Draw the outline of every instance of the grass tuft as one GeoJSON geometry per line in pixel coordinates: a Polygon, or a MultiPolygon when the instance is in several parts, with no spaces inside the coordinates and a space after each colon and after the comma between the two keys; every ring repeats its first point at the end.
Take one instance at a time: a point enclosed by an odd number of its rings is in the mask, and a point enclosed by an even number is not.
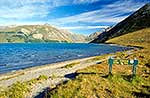
{"type": "Polygon", "coordinates": [[[19,82],[19,81],[11,85],[10,87],[6,88],[0,88],[0,98],[25,98],[25,97],[30,90],[33,84],[39,83],[41,81],[49,79],[48,78],[48,77],[44,75],[40,75],[38,78],[32,79],[28,81],[23,82],[19,82]]]}
{"type": "MultiPolygon", "coordinates": [[[[80,98],[138,98],[136,97],[144,98],[148,98],[149,95],[150,97],[150,71],[149,67],[150,49],[150,44],[149,46],[150,40],[150,28],[146,28],[148,29],[144,29],[115,38],[108,41],[110,43],[114,43],[128,46],[141,47],[143,48],[132,50],[127,51],[119,52],[115,54],[117,58],[122,59],[132,59],[136,58],[139,60],[139,64],[137,68],[137,73],[135,77],[132,77],[132,66],[117,64],[116,66],[114,63],[113,68],[112,75],[109,75],[108,66],[107,61],[102,62],[101,64],[97,64],[78,71],[77,72],[78,76],[76,76],[76,79],[68,81],[66,84],[62,84],[59,86],[54,90],[48,93],[47,95],[52,98],[80,98]]],[[[89,61],[99,60],[99,58],[103,58],[103,56],[99,57],[97,57],[89,61]]],[[[106,56],[104,57],[108,56],[110,55],[104,55],[106,56]]]]}
{"type": "Polygon", "coordinates": [[[65,66],[61,68],[71,68],[76,65],[81,63],[79,62],[75,62],[68,64],[65,66]]]}

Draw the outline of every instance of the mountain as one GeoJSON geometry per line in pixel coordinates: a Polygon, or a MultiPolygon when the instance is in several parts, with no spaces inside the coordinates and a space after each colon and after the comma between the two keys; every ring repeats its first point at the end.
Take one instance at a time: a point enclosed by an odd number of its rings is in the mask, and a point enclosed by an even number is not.
{"type": "Polygon", "coordinates": [[[98,34],[99,36],[101,32],[97,32],[90,34],[87,38],[88,42],[89,41],[96,39],[98,36],[98,34]]]}
{"type": "Polygon", "coordinates": [[[112,38],[117,37],[122,35],[127,34],[131,32],[132,32],[142,29],[150,27],[150,3],[149,3],[145,5],[137,11],[135,12],[124,20],[119,23],[111,29],[100,34],[97,38],[90,42],[93,43],[103,43],[108,40],[112,38]]]}
{"type": "Polygon", "coordinates": [[[87,38],[87,41],[91,41],[97,38],[98,38],[98,37],[101,33],[109,31],[111,29],[112,29],[113,26],[109,26],[111,27],[108,27],[101,31],[98,31],[89,35],[87,38]]]}
{"type": "Polygon", "coordinates": [[[0,29],[0,43],[4,43],[11,42],[15,43],[16,42],[85,42],[85,39],[86,37],[82,35],[72,33],[72,32],[65,30],[59,29],[55,27],[48,25],[50,24],[45,24],[43,25],[26,25],[18,26],[14,25],[10,26],[1,26],[0,29]]]}
{"type": "MultiPolygon", "coordinates": [[[[110,43],[123,45],[128,46],[132,46],[144,48],[148,50],[145,54],[149,52],[150,53],[149,51],[150,47],[149,43],[150,45],[150,26],[149,28],[145,28],[140,30],[135,31],[131,33],[130,33],[117,37],[107,40],[106,43],[110,43]]],[[[146,57],[149,59],[149,56],[146,57]]]]}

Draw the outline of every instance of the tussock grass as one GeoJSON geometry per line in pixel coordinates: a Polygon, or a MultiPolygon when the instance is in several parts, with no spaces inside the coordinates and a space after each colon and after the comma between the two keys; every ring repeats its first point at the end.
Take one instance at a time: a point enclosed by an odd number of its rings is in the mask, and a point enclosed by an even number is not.
{"type": "Polygon", "coordinates": [[[1,88],[0,97],[1,98],[24,98],[26,93],[29,91],[29,88],[27,83],[26,82],[22,83],[20,82],[18,82],[12,85],[10,86],[12,87],[6,88],[1,88]]]}
{"type": "Polygon", "coordinates": [[[150,42],[150,28],[146,28],[146,29],[139,30],[134,32],[123,35],[109,40],[105,42],[108,43],[114,43],[122,45],[131,46],[137,46],[142,47],[147,49],[150,48],[150,44],[149,46],[150,42]]]}
{"type": "MultiPolygon", "coordinates": [[[[102,62],[101,64],[97,64],[81,70],[77,71],[78,76],[76,76],[76,79],[68,81],[68,82],[59,86],[57,86],[55,90],[48,92],[47,96],[45,97],[56,98],[139,98],[137,97],[144,98],[148,98],[150,95],[150,50],[150,28],[146,28],[148,29],[144,29],[115,38],[107,41],[109,43],[113,43],[122,45],[131,46],[141,47],[144,49],[137,49],[121,52],[119,52],[115,54],[117,58],[129,59],[133,59],[136,58],[139,60],[139,64],[137,69],[137,73],[136,77],[133,78],[131,74],[132,72],[132,66],[124,65],[113,65],[113,75],[109,75],[108,72],[108,65],[107,61],[102,62]]],[[[103,58],[103,56],[101,57],[95,58],[92,60],[98,60],[99,58],[103,58]]],[[[109,55],[104,55],[107,56],[109,55]]]]}
{"type": "Polygon", "coordinates": [[[36,79],[41,80],[47,80],[48,78],[48,76],[42,75],[40,75],[39,78],[36,79]]]}
{"type": "Polygon", "coordinates": [[[120,65],[115,65],[113,67],[113,75],[111,76],[108,75],[108,66],[106,66],[102,64],[98,64],[91,67],[89,67],[83,70],[80,70],[76,73],[78,73],[78,75],[75,80],[71,80],[65,84],[62,84],[55,89],[55,90],[48,92],[47,97],[56,98],[100,98],[98,97],[103,98],[105,97],[110,98],[114,97],[117,98],[122,97],[126,98],[128,97],[132,98],[136,97],[131,93],[135,92],[139,92],[143,91],[144,94],[148,92],[148,89],[143,88],[142,86],[150,86],[147,80],[146,80],[141,76],[138,74],[136,78],[132,80],[131,76],[130,78],[130,73],[131,67],[129,66],[120,66],[120,68],[118,67],[120,65]],[[117,68],[115,68],[116,66],[117,66],[117,68]]]}
{"type": "Polygon", "coordinates": [[[48,77],[44,75],[40,75],[38,78],[32,79],[28,81],[23,82],[19,82],[19,81],[11,85],[10,87],[6,88],[0,88],[0,98],[25,98],[27,94],[30,90],[32,86],[33,85],[37,83],[38,83],[43,80],[47,80],[48,78],[48,77]]]}
{"type": "Polygon", "coordinates": [[[79,62],[75,62],[68,64],[65,66],[61,68],[71,68],[76,65],[81,63],[79,62]]]}
{"type": "MultiPolygon", "coordinates": [[[[136,58],[139,60],[139,64],[137,70],[137,74],[134,78],[131,76],[132,66],[124,65],[113,65],[113,74],[111,75],[108,74],[108,65],[107,61],[102,62],[101,64],[97,64],[86,68],[81,70],[78,70],[77,73],[76,79],[72,80],[70,80],[66,83],[63,83],[58,86],[54,90],[47,92],[46,96],[44,97],[49,98],[140,98],[148,98],[150,95],[150,44],[150,28],[145,29],[141,30],[131,33],[112,39],[106,42],[119,44],[129,46],[143,47],[143,49],[138,49],[121,52],[119,52],[115,54],[117,58],[129,59],[133,59],[136,58]]],[[[19,82],[6,89],[4,88],[0,88],[0,98],[24,98],[25,95],[29,90],[32,85],[42,80],[45,80],[49,77],[41,75],[39,78],[30,80],[31,81],[21,83],[19,82]]],[[[75,63],[69,64],[64,68],[70,68],[80,63],[77,63],[79,62],[75,63]]],[[[105,57],[110,56],[108,55],[98,57],[94,58],[90,61],[98,60],[105,57]]]]}
{"type": "Polygon", "coordinates": [[[138,58],[140,62],[140,65],[145,65],[149,67],[150,67],[150,50],[149,52],[150,48],[150,28],[145,28],[147,29],[143,29],[132,33],[126,34],[122,36],[111,39],[106,42],[109,43],[114,43],[128,46],[132,46],[143,47],[143,49],[138,50],[138,49],[131,54],[133,55],[130,55],[130,58],[138,58]]]}

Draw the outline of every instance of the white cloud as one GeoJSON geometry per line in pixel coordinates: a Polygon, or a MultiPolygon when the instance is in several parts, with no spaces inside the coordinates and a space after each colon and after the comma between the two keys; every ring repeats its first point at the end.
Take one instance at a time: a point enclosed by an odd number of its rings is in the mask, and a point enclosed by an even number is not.
{"type": "MultiPolygon", "coordinates": [[[[93,3],[94,2],[101,1],[99,0],[1,0],[0,3],[0,22],[1,24],[5,23],[6,24],[32,24],[36,23],[40,24],[41,22],[42,24],[46,21],[31,22],[33,21],[29,22],[28,21],[24,22],[21,20],[28,20],[29,18],[33,19],[39,17],[37,18],[42,18],[47,16],[52,8],[66,5],[77,4],[93,3]]],[[[65,24],[83,22],[93,23],[102,22],[119,22],[127,17],[129,15],[122,16],[122,13],[133,12],[137,10],[137,9],[145,4],[145,2],[134,2],[137,0],[120,0],[111,4],[103,6],[103,8],[96,10],[88,12],[81,13],[76,15],[62,18],[60,18],[53,20],[51,20],[47,21],[51,24],[55,25],[68,29],[80,29],[85,28],[89,29],[96,28],[104,28],[100,26],[86,26],[67,27],[63,27],[65,24]]]]}
{"type": "Polygon", "coordinates": [[[55,7],[66,5],[75,4],[87,3],[91,3],[96,1],[98,0],[72,0],[74,1],[70,0],[1,0],[0,3],[0,18],[13,19],[24,19],[38,17],[38,18],[42,17],[47,16],[50,10],[51,9],[55,7]]]}
{"type": "MultiPolygon", "coordinates": [[[[115,2],[112,4],[107,5],[103,6],[103,8],[96,10],[88,12],[81,13],[76,15],[62,18],[60,18],[53,20],[49,20],[49,22],[60,26],[63,25],[70,23],[74,23],[85,22],[83,23],[87,22],[90,23],[107,22],[111,22],[116,23],[121,21],[127,17],[128,15],[129,14],[125,15],[122,14],[127,13],[131,12],[130,13],[135,11],[145,4],[145,2],[136,2],[133,0],[122,0],[124,1],[119,1],[115,2]],[[60,24],[57,24],[58,23],[60,24]]],[[[81,27],[68,27],[68,29],[83,28],[81,27]]]]}
{"type": "Polygon", "coordinates": [[[73,3],[76,4],[89,3],[93,3],[101,0],[73,0],[73,3]]]}
{"type": "Polygon", "coordinates": [[[0,11],[1,15],[0,18],[13,19],[21,19],[34,17],[38,16],[43,17],[48,14],[48,12],[46,7],[42,5],[36,6],[38,5],[30,6],[25,5],[25,6],[20,7],[19,9],[17,8],[10,9],[8,8],[1,8],[0,11]],[[37,8],[41,7],[40,8],[40,9],[37,8]]]}
{"type": "Polygon", "coordinates": [[[37,24],[41,25],[47,23],[44,21],[34,21],[36,22],[29,21],[31,22],[27,21],[18,21],[12,20],[8,20],[8,22],[5,21],[7,20],[1,19],[0,20],[0,26],[4,26],[13,25],[32,25],[37,24]]]}
{"type": "Polygon", "coordinates": [[[55,22],[61,24],[71,23],[84,22],[89,22],[93,23],[98,22],[118,22],[122,20],[128,16],[118,16],[118,17],[114,15],[111,16],[111,14],[115,14],[117,12],[111,12],[112,10],[109,12],[102,10],[97,10],[95,11],[87,12],[72,16],[63,18],[56,19],[51,21],[51,22],[55,22]]]}
{"type": "Polygon", "coordinates": [[[46,0],[25,0],[27,1],[18,0],[12,1],[14,0],[1,0],[0,3],[0,18],[3,18],[7,20],[8,19],[14,19],[16,20],[30,18],[39,16],[37,17],[43,17],[47,15],[48,13],[48,8],[50,7],[46,6],[45,5],[46,0]]]}
{"type": "Polygon", "coordinates": [[[101,28],[102,29],[110,27],[108,26],[74,26],[70,27],[59,27],[62,29],[67,29],[71,30],[78,29],[85,29],[83,30],[92,29],[96,29],[96,28],[100,29],[101,28]]]}

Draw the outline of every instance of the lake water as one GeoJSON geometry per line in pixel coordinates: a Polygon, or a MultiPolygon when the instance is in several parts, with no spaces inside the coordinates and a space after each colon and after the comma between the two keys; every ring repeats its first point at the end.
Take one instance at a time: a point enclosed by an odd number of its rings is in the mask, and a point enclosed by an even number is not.
{"type": "Polygon", "coordinates": [[[53,63],[63,61],[74,59],[82,58],[87,57],[99,55],[111,53],[113,53],[117,51],[122,51],[127,50],[132,48],[127,47],[117,46],[113,46],[105,44],[80,44],[60,43],[34,43],[30,44],[24,43],[25,44],[19,43],[15,44],[0,44],[0,74],[12,71],[23,69],[34,66],[39,66],[41,65],[53,63]]]}

